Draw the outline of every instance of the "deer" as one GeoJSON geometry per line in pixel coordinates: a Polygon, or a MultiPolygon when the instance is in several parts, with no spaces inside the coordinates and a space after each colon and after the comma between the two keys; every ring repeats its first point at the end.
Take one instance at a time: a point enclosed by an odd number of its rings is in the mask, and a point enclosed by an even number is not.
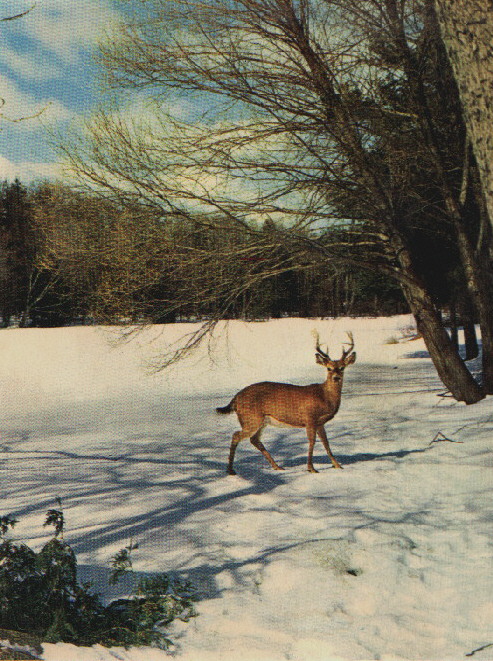
{"type": "Polygon", "coordinates": [[[252,384],[239,391],[226,406],[215,408],[218,414],[228,414],[235,411],[242,430],[235,431],[232,437],[227,471],[229,475],[236,475],[233,465],[237,446],[243,439],[249,439],[253,446],[259,450],[274,470],[284,470],[272,457],[260,440],[261,433],[267,425],[286,427],[305,428],[308,440],[308,449],[307,470],[312,473],[318,473],[313,464],[313,453],[316,436],[318,435],[334,468],[343,469],[331,452],[324,425],[335,416],[339,409],[341,400],[344,370],[356,360],[353,335],[348,331],[349,349],[343,349],[341,358],[334,360],[320,346],[319,335],[315,331],[316,347],[315,359],[317,363],[326,368],[327,374],[325,382],[307,385],[298,385],[265,381],[252,384]]]}

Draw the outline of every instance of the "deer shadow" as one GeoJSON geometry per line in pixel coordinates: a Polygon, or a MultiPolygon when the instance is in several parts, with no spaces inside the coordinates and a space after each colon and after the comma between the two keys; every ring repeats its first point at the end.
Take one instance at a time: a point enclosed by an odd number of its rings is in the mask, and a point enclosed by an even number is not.
{"type": "MultiPolygon", "coordinates": [[[[376,453],[367,453],[345,454],[337,453],[337,458],[340,462],[343,468],[350,465],[374,461],[392,459],[390,460],[402,459],[408,456],[426,452],[432,448],[427,447],[422,449],[400,450],[392,452],[376,453]]],[[[327,468],[332,468],[330,460],[326,454],[320,453],[316,455],[314,452],[314,463],[318,469],[323,469],[325,463],[327,468]]],[[[306,458],[298,457],[293,459],[286,459],[284,463],[284,467],[297,467],[306,465],[306,458]]]]}

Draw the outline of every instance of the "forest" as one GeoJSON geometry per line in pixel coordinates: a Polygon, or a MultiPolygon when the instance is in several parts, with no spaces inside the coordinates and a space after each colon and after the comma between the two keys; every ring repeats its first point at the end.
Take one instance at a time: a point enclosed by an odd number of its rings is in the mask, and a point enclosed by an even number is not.
{"type": "MultiPolygon", "coordinates": [[[[222,302],[214,296],[205,297],[205,293],[221,288],[221,263],[212,268],[189,270],[182,263],[175,247],[184,231],[183,225],[167,224],[140,208],[128,214],[110,203],[103,204],[95,195],[84,194],[65,185],[48,182],[27,186],[17,181],[2,183],[0,200],[1,220],[1,317],[3,327],[53,327],[78,324],[105,323],[158,323],[205,319],[216,315],[222,302]],[[193,290],[197,295],[186,295],[193,290]]],[[[307,262],[304,268],[289,267],[290,254],[280,244],[275,258],[288,265],[283,271],[261,282],[254,282],[229,306],[227,318],[262,319],[295,316],[307,317],[372,316],[399,314],[408,310],[398,286],[388,277],[364,270],[345,267],[332,268],[307,262]]],[[[240,280],[253,266],[262,273],[262,259],[248,256],[248,235],[235,237],[235,244],[241,243],[246,255],[239,259],[232,275],[240,280]]],[[[204,239],[200,233],[189,227],[187,241],[199,252],[204,239]]],[[[219,228],[214,237],[208,237],[218,251],[229,246],[219,228]]],[[[260,231],[267,236],[277,230],[266,223],[260,231]]],[[[335,238],[332,233],[319,239],[321,245],[335,238]]],[[[340,240],[345,233],[342,229],[337,235],[340,240]]]]}

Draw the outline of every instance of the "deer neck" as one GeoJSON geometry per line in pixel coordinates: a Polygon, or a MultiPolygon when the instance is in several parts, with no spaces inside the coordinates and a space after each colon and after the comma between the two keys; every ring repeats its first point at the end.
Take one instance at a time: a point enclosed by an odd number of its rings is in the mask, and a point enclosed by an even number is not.
{"type": "Polygon", "coordinates": [[[343,381],[334,382],[328,378],[323,385],[324,396],[328,404],[337,411],[339,407],[341,399],[343,381]]]}

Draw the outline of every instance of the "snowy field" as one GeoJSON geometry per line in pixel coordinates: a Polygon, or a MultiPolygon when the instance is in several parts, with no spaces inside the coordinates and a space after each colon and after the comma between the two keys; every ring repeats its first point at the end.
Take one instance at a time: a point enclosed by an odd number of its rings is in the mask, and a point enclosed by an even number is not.
{"type": "Polygon", "coordinates": [[[401,341],[410,317],[388,319],[286,320],[253,323],[231,322],[217,331],[212,344],[168,371],[149,374],[148,363],[189,326],[154,327],[127,343],[116,344],[114,331],[93,327],[0,330],[1,440],[1,514],[11,513],[21,520],[13,533],[37,549],[46,541],[45,512],[62,496],[67,524],[66,539],[77,552],[81,578],[95,580],[95,589],[112,598],[107,583],[110,556],[133,540],[139,543],[133,566],[138,572],[170,572],[189,577],[200,591],[196,619],[172,626],[173,650],[80,648],[64,644],[44,644],[46,661],[170,661],[225,661],[448,660],[493,658],[492,494],[493,490],[493,398],[468,407],[445,396],[421,340],[401,341]],[[334,355],[339,356],[345,330],[353,330],[358,360],[346,372],[340,412],[326,427],[332,450],[345,469],[333,470],[319,441],[315,447],[316,475],[306,472],[307,442],[303,431],[268,427],[263,442],[286,471],[275,472],[247,441],[239,445],[235,463],[238,476],[227,476],[226,467],[231,433],[238,428],[235,416],[217,416],[214,407],[225,405],[236,391],[254,381],[275,380],[305,384],[324,380],[324,370],[315,364],[312,329],[316,327],[334,355]],[[438,431],[450,440],[432,442],[438,431]]]}

